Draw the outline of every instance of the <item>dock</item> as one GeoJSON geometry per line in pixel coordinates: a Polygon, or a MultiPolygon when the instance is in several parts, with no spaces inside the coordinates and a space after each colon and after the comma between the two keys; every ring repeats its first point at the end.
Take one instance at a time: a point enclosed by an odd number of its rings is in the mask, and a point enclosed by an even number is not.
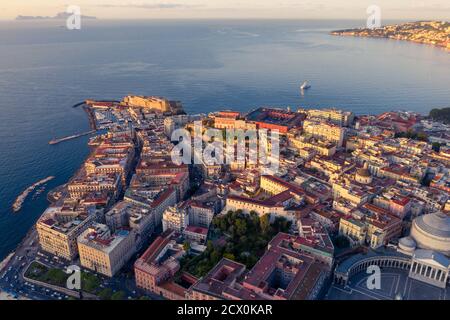
{"type": "Polygon", "coordinates": [[[89,130],[91,131],[81,133],[79,134],[71,135],[66,137],[55,139],[50,140],[49,143],[50,145],[54,145],[59,143],[77,138],[95,133],[97,131],[95,130],[89,130]]]}

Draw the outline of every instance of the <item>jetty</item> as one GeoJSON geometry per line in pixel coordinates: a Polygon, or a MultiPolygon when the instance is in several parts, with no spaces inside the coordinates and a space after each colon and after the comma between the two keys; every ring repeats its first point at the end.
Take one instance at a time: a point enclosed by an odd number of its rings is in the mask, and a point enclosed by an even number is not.
{"type": "Polygon", "coordinates": [[[91,131],[81,133],[79,134],[71,135],[66,137],[55,139],[50,140],[49,143],[50,145],[54,145],[59,143],[77,138],[95,133],[97,131],[95,130],[89,130],[91,131]]]}
{"type": "Polygon", "coordinates": [[[77,107],[85,104],[85,101],[84,101],[77,103],[72,106],[72,108],[77,108],[77,107]]]}
{"type": "Polygon", "coordinates": [[[46,183],[51,180],[55,178],[54,176],[50,176],[37,182],[30,186],[26,189],[18,196],[13,204],[12,208],[14,212],[18,212],[22,207],[23,203],[29,194],[30,193],[37,187],[46,183]]]}

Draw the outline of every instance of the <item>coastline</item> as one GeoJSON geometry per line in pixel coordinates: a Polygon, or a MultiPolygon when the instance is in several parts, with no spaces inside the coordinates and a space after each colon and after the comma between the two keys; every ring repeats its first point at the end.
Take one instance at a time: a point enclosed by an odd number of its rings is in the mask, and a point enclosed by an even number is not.
{"type": "Polygon", "coordinates": [[[13,251],[5,257],[0,263],[0,272],[4,271],[3,270],[7,265],[10,261],[13,256],[14,256],[15,252],[16,251],[13,251]]]}
{"type": "Polygon", "coordinates": [[[446,52],[450,53],[450,47],[446,47],[430,43],[419,41],[412,40],[408,39],[404,39],[386,36],[368,35],[363,35],[355,33],[353,34],[346,34],[346,32],[342,31],[342,32],[338,30],[339,31],[334,31],[330,32],[330,35],[336,36],[347,37],[356,37],[361,38],[376,39],[395,40],[410,43],[414,43],[420,45],[425,45],[433,48],[440,49],[446,52]]]}
{"type": "Polygon", "coordinates": [[[449,29],[450,23],[445,21],[418,21],[414,22],[410,22],[395,24],[380,26],[369,27],[369,25],[365,28],[353,28],[329,31],[329,35],[349,36],[369,38],[378,38],[396,40],[400,40],[415,43],[429,45],[433,47],[443,49],[447,52],[450,52],[450,33],[449,29]]]}

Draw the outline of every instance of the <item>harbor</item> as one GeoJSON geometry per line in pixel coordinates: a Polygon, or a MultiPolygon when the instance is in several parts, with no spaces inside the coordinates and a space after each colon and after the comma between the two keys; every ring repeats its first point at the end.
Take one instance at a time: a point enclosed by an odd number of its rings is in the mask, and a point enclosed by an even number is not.
{"type": "Polygon", "coordinates": [[[39,186],[44,184],[53,179],[54,179],[54,176],[50,176],[37,182],[30,186],[26,189],[18,196],[13,204],[12,208],[14,212],[17,212],[21,210],[23,203],[27,197],[33,190],[39,186]]]}

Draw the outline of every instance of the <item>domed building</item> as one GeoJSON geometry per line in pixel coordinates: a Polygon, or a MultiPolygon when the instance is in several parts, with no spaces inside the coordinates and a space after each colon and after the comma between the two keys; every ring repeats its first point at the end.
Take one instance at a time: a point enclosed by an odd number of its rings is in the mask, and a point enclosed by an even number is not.
{"type": "Polygon", "coordinates": [[[423,249],[427,249],[439,252],[444,254],[450,257],[450,217],[441,212],[428,214],[417,217],[413,221],[410,235],[416,243],[418,248],[423,249]]]}
{"type": "Polygon", "coordinates": [[[412,223],[410,236],[402,238],[399,241],[397,250],[401,253],[411,256],[411,267],[409,273],[409,277],[445,289],[450,281],[450,217],[442,212],[434,212],[436,213],[426,214],[415,218],[412,223]]]}
{"type": "Polygon", "coordinates": [[[370,184],[372,181],[372,176],[368,168],[368,164],[369,163],[365,162],[363,168],[358,169],[355,175],[355,181],[362,184],[370,184]]]}
{"type": "Polygon", "coordinates": [[[409,255],[412,255],[414,252],[417,246],[415,240],[410,237],[404,237],[399,240],[399,244],[398,245],[399,251],[409,255]]]}

